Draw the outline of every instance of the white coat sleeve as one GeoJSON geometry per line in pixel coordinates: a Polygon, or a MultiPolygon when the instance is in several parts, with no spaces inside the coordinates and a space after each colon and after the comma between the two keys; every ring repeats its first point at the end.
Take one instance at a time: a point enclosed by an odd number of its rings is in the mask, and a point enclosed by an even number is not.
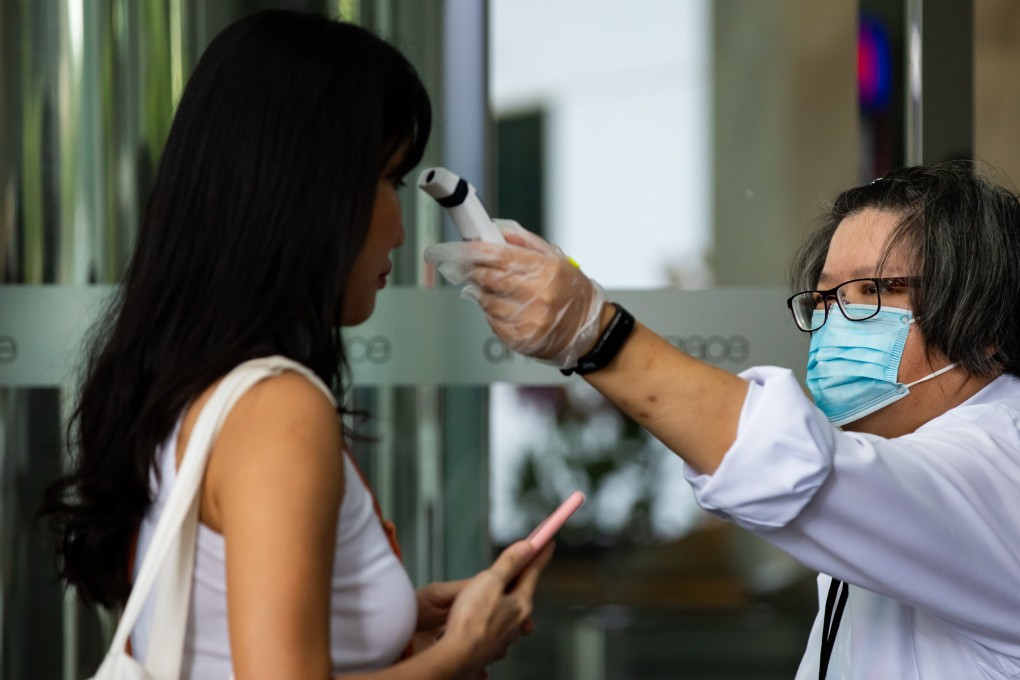
{"type": "Polygon", "coordinates": [[[752,383],[741,414],[736,440],[713,475],[699,475],[689,468],[685,472],[702,507],[756,533],[809,567],[910,605],[919,606],[958,625],[984,644],[1016,643],[1017,614],[1020,610],[1020,439],[1016,410],[995,403],[958,407],[907,436],[894,439],[844,432],[834,428],[805,395],[791,371],[769,367],[752,369],[741,375],[752,383]]]}

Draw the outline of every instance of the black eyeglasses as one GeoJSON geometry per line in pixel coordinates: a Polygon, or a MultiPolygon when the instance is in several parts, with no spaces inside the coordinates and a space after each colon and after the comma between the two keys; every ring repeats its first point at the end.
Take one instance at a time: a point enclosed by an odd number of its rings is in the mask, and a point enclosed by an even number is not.
{"type": "Polygon", "coordinates": [[[909,298],[908,289],[918,281],[918,277],[897,277],[893,278],[866,278],[850,280],[828,290],[814,290],[800,292],[788,298],[787,304],[799,329],[806,332],[816,331],[824,325],[834,300],[845,318],[851,321],[861,321],[874,317],[880,310],[884,300],[887,306],[902,308],[909,308],[909,298]]]}

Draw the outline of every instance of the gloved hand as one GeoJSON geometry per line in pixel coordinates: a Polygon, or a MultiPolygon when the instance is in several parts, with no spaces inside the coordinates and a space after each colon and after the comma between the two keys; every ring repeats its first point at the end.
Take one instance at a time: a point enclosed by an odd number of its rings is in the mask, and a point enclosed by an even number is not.
{"type": "Polygon", "coordinates": [[[478,241],[441,243],[427,248],[424,255],[448,281],[457,285],[464,284],[462,295],[476,300],[486,314],[490,327],[514,351],[566,368],[574,368],[578,359],[593,347],[601,329],[601,317],[607,298],[600,285],[586,276],[557,248],[510,220],[495,220],[508,244],[496,244],[478,241]]]}

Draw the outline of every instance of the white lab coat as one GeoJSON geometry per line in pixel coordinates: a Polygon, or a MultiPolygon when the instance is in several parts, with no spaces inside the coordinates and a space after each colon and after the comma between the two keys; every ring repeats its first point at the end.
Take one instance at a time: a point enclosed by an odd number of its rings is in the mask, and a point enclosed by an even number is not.
{"type": "Polygon", "coordinates": [[[702,507],[761,536],[812,569],[819,571],[819,609],[796,680],[817,679],[824,602],[831,576],[852,584],[829,667],[828,679],[973,680],[1020,678],[1020,379],[1002,375],[962,405],[933,420],[909,435],[893,439],[840,431],[810,402],[790,370],[761,366],[741,374],[752,384],[741,414],[736,441],[714,475],[700,475],[688,468],[686,474],[702,507]]]}

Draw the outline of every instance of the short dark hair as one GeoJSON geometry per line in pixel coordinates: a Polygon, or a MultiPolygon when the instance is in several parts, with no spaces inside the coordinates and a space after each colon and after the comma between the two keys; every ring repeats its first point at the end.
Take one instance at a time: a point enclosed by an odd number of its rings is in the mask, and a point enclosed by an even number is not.
{"type": "Polygon", "coordinates": [[[403,153],[393,179],[403,176],[420,161],[431,127],[430,101],[413,67],[396,49],[362,28],[309,13],[272,9],[248,16],[219,33],[205,51],[187,84],[174,117],[132,257],[114,303],[95,333],[68,438],[76,457],[72,470],[48,490],[39,514],[49,516],[60,538],[61,575],[87,599],[108,606],[123,603],[131,589],[127,566],[132,535],[151,503],[149,477],[158,445],[165,440],[187,403],[237,364],[257,356],[281,354],[301,362],[341,392],[347,363],[336,321],[341,318],[346,282],[368,232],[378,180],[394,153],[403,153]]]}
{"type": "Polygon", "coordinates": [[[915,166],[897,170],[869,184],[853,187],[841,193],[821,220],[819,228],[807,238],[792,262],[791,279],[793,291],[816,289],[831,239],[842,219],[869,208],[894,214],[900,217],[884,248],[880,269],[893,250],[900,248],[914,265],[919,284],[910,288],[911,305],[928,350],[937,350],[972,375],[989,376],[1002,372],[1020,376],[1020,201],[1015,193],[977,174],[973,162],[955,161],[928,166],[915,166]]]}

